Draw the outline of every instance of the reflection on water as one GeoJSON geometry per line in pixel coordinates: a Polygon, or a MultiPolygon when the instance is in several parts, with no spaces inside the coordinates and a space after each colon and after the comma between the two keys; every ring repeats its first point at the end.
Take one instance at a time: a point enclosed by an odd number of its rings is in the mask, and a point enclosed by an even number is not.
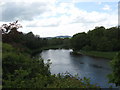
{"type": "Polygon", "coordinates": [[[75,56],[70,54],[71,50],[59,49],[55,50],[46,50],[41,53],[42,58],[46,61],[45,62],[49,59],[50,59],[52,63],[50,67],[51,72],[52,74],[65,73],[67,71],[73,75],[74,75],[78,74],[81,78],[86,77],[90,77],[91,81],[91,83],[100,83],[98,84],[102,87],[108,87],[114,84],[107,84],[108,80],[106,76],[107,75],[110,73],[111,73],[111,69],[108,63],[109,63],[110,60],[98,58],[95,58],[87,56],[75,56]]]}

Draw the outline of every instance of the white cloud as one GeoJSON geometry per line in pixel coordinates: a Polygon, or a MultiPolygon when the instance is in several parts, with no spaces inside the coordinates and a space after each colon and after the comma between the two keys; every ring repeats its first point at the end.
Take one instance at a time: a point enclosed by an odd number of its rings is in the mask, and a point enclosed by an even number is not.
{"type": "MultiPolygon", "coordinates": [[[[38,35],[38,34],[42,37],[48,37],[62,35],[71,35],[71,36],[75,34],[75,33],[84,32],[85,28],[83,25],[84,24],[77,23],[79,24],[73,24],[61,25],[57,27],[49,27],[49,30],[48,27],[37,27],[33,28],[35,27],[31,27],[27,28],[30,30],[28,31],[32,31],[34,34],[38,35]]],[[[20,30],[20,31],[24,31],[24,28],[20,30]]]]}
{"type": "MultiPolygon", "coordinates": [[[[92,30],[93,29],[97,26],[105,26],[106,28],[114,26],[118,25],[117,24],[117,19],[118,21],[117,15],[112,14],[110,15],[106,13],[90,12],[92,13],[87,12],[83,12],[85,13],[80,15],[82,16],[71,18],[70,17],[70,16],[65,16],[65,15],[55,19],[55,18],[50,19],[48,20],[49,22],[47,23],[47,19],[42,21],[41,22],[42,25],[49,25],[49,27],[46,27],[40,26],[40,21],[38,24],[34,24],[39,26],[41,27],[38,27],[33,30],[32,29],[34,28],[29,28],[29,30],[32,30],[34,34],[38,34],[43,37],[47,36],[51,36],[66,35],[74,35],[75,33],[84,32],[84,31],[87,32],[88,30],[92,30]],[[53,26],[51,25],[58,22],[58,21],[60,22],[59,25],[55,26],[53,26]],[[77,21],[73,23],[70,22],[73,22],[74,18],[77,18],[75,19],[79,21],[77,21]],[[80,17],[82,19],[79,19],[80,17]]],[[[71,16],[72,17],[72,14],[71,16]]]]}
{"type": "MultiPolygon", "coordinates": [[[[58,0],[4,0],[4,2],[16,2],[21,3],[19,2],[28,3],[39,2],[50,3],[48,4],[54,3],[58,0]]],[[[0,2],[3,2],[3,0],[0,0],[0,2]]]]}
{"type": "Polygon", "coordinates": [[[101,5],[102,4],[101,0],[99,3],[98,1],[98,5],[101,5]]]}
{"type": "Polygon", "coordinates": [[[120,0],[71,0],[76,3],[79,2],[118,2],[120,0]]]}
{"type": "Polygon", "coordinates": [[[58,26],[60,22],[60,19],[58,18],[48,18],[50,19],[46,19],[36,20],[31,22],[27,22],[27,25],[25,26],[30,27],[48,27],[53,26],[51,27],[58,26]]]}
{"type": "Polygon", "coordinates": [[[110,6],[108,5],[103,5],[105,6],[101,9],[106,10],[111,10],[110,6]]]}

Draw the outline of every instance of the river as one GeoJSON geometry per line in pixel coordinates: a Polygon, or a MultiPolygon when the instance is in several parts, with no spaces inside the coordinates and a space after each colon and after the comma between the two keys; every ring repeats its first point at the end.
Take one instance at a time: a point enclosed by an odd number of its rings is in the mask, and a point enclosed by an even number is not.
{"type": "Polygon", "coordinates": [[[114,87],[114,84],[109,84],[108,83],[108,78],[106,76],[113,71],[111,69],[109,63],[110,60],[105,59],[101,58],[97,58],[83,55],[82,56],[78,56],[72,55],[69,53],[73,50],[58,49],[54,50],[50,49],[51,50],[46,50],[42,51],[41,55],[42,59],[43,57],[45,64],[48,59],[52,60],[50,62],[52,63],[50,67],[50,70],[52,74],[65,73],[66,71],[73,75],[79,74],[77,75],[82,78],[85,77],[90,78],[91,82],[91,84],[99,83],[97,84],[99,85],[103,88],[109,87],[111,85],[114,87]]]}

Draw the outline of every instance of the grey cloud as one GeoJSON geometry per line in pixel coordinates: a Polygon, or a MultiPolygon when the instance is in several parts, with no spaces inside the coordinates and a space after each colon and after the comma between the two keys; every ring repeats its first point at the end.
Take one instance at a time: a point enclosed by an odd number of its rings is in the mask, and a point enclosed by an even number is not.
{"type": "Polygon", "coordinates": [[[55,24],[51,24],[41,25],[38,26],[37,24],[30,24],[25,27],[57,27],[61,24],[59,22],[55,24]]]}
{"type": "Polygon", "coordinates": [[[19,3],[12,2],[8,2],[3,6],[2,7],[2,20],[0,21],[12,21],[17,19],[24,20],[33,20],[35,16],[41,15],[42,14],[48,10],[47,8],[47,4],[45,3],[40,2],[42,3],[38,2],[32,3],[27,3],[17,2],[19,3]]]}
{"type": "Polygon", "coordinates": [[[74,23],[93,23],[89,21],[88,21],[83,17],[77,17],[74,19],[73,20],[71,23],[71,24],[74,23]]]}
{"type": "Polygon", "coordinates": [[[44,25],[41,27],[58,27],[59,25],[57,22],[56,24],[44,25]]]}

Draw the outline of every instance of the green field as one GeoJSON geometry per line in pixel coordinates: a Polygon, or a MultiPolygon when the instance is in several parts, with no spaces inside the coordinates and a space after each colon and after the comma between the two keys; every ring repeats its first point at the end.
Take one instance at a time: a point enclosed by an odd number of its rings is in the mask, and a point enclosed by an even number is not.
{"type": "Polygon", "coordinates": [[[112,60],[116,54],[118,52],[107,52],[95,51],[80,51],[81,54],[90,56],[99,57],[103,58],[110,59],[112,60]]]}

